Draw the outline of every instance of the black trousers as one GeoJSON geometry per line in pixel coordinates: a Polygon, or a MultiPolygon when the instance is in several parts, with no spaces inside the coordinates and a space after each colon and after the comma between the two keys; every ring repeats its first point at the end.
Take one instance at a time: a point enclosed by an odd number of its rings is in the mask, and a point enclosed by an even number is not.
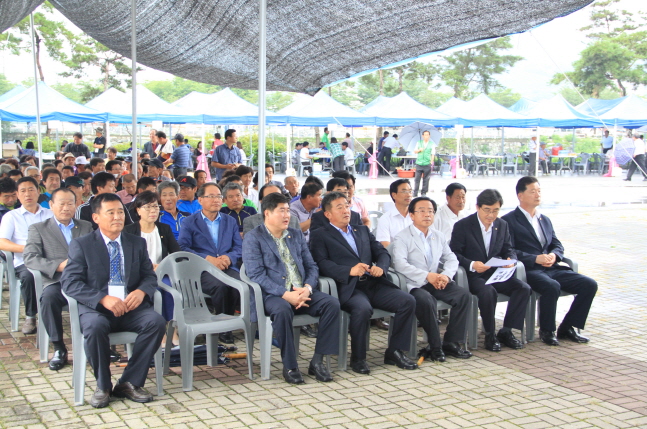
{"type": "Polygon", "coordinates": [[[602,148],[602,150],[603,154],[606,154],[609,150],[613,149],[613,146],[609,148],[602,148]]]}
{"type": "Polygon", "coordinates": [[[647,178],[647,168],[645,164],[645,154],[640,154],[635,156],[633,161],[631,161],[627,174],[626,179],[630,180],[634,173],[638,169],[638,165],[642,169],[642,173],[645,178],[647,178]]]}
{"type": "Polygon", "coordinates": [[[283,298],[276,296],[267,296],[264,302],[266,314],[270,316],[274,333],[280,345],[282,361],[285,368],[290,369],[298,368],[295,344],[294,345],[293,327],[292,323],[294,315],[306,314],[320,318],[315,348],[315,353],[325,355],[337,354],[339,349],[339,327],[340,305],[337,299],[327,294],[314,290],[308,303],[309,307],[302,307],[297,310],[283,298]]]}
{"type": "Polygon", "coordinates": [[[444,342],[452,342],[465,343],[466,339],[466,328],[471,298],[471,294],[468,290],[457,285],[452,281],[442,290],[438,290],[428,283],[420,288],[411,289],[410,294],[414,296],[416,301],[416,315],[428,337],[429,345],[433,348],[440,348],[442,345],[437,317],[437,300],[440,300],[452,306],[449,322],[444,337],[444,342]]]}
{"type": "Polygon", "coordinates": [[[25,312],[27,317],[35,317],[38,311],[37,306],[34,277],[24,264],[15,268],[16,275],[21,283],[21,293],[25,306],[25,312]]]}
{"type": "Polygon", "coordinates": [[[128,331],[138,333],[131,356],[119,382],[131,382],[134,386],[143,387],[145,383],[151,361],[155,353],[159,349],[162,338],[165,332],[166,323],[163,317],[155,312],[149,301],[145,299],[139,307],[117,318],[110,312],[101,312],[85,307],[80,317],[81,329],[85,339],[85,353],[93,369],[98,388],[104,390],[112,390],[110,366],[110,348],[108,334],[112,332],[128,331]]]}
{"type": "Polygon", "coordinates": [[[494,333],[495,327],[495,313],[497,301],[497,294],[500,293],[510,297],[507,306],[506,313],[503,324],[504,327],[518,329],[523,329],[525,315],[528,302],[530,298],[531,289],[529,285],[515,278],[514,276],[504,282],[500,282],[488,285],[485,284],[490,276],[488,275],[483,277],[477,276],[468,278],[469,288],[471,293],[477,296],[478,300],[478,305],[483,323],[484,329],[486,333],[494,333]]]}
{"type": "Polygon", "coordinates": [[[414,184],[414,197],[418,195],[419,187],[422,176],[422,187],[421,194],[426,195],[428,191],[430,176],[431,178],[432,168],[431,164],[427,165],[418,165],[416,164],[414,184]]]}
{"type": "Polygon", "coordinates": [[[58,282],[45,287],[40,299],[40,307],[41,311],[39,316],[50,338],[50,342],[63,342],[63,337],[62,312],[64,307],[68,305],[67,301],[64,297],[61,291],[61,284],[58,282]]]}
{"type": "Polygon", "coordinates": [[[531,153],[533,152],[529,153],[529,166],[528,175],[531,176],[536,176],[536,167],[537,153],[531,153]]]}
{"type": "Polygon", "coordinates": [[[369,278],[365,281],[358,282],[350,298],[341,305],[341,309],[351,314],[349,328],[351,339],[351,348],[352,358],[361,360],[366,359],[366,337],[369,326],[369,322],[373,311],[373,307],[395,313],[391,321],[392,334],[389,343],[389,347],[409,352],[411,327],[414,320],[416,304],[414,297],[394,285],[385,278],[369,278]]]}
{"type": "MultiPolygon", "coordinates": [[[[206,294],[210,295],[213,307],[214,307],[216,314],[223,314],[233,315],[235,311],[236,307],[240,300],[240,295],[237,289],[231,287],[222,282],[207,272],[203,272],[201,275],[201,279],[202,291],[206,294]]],[[[236,280],[240,280],[240,276],[238,271],[228,268],[222,272],[236,280]]]]}
{"type": "Polygon", "coordinates": [[[390,173],[391,167],[390,163],[391,161],[392,153],[392,149],[388,147],[383,147],[381,151],[378,154],[378,162],[382,165],[386,172],[383,174],[387,174],[390,173]]]}
{"type": "Polygon", "coordinates": [[[332,163],[333,171],[340,171],[345,170],[345,157],[342,155],[334,158],[333,157],[332,163]]]}
{"type": "Polygon", "coordinates": [[[561,290],[576,295],[570,308],[561,323],[567,327],[584,328],[592,302],[598,289],[597,282],[593,279],[570,270],[552,267],[539,270],[527,270],[527,279],[532,289],[541,295],[539,302],[539,325],[541,330],[552,332],[556,330],[556,323],[555,319],[557,303],[561,290]]]}
{"type": "Polygon", "coordinates": [[[182,175],[186,175],[187,173],[188,168],[186,167],[174,167],[173,170],[173,174],[175,179],[177,179],[178,176],[182,175]]]}

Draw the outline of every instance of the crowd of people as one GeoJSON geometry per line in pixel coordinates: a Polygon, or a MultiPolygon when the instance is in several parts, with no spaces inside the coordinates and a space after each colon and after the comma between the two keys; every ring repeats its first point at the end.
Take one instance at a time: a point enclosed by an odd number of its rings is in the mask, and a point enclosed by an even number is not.
{"type": "MultiPolygon", "coordinates": [[[[174,151],[164,158],[165,134],[156,132],[158,143],[143,150],[137,163],[112,157],[107,147],[108,161],[91,155],[80,134],[53,163],[41,166],[12,159],[0,160],[0,250],[11,252],[25,307],[24,335],[35,334],[39,317],[55,349],[48,368],[60,371],[68,362],[68,350],[63,338],[62,308],[67,304],[62,292],[78,301],[86,352],[98,383],[89,403],[96,407],[107,407],[111,395],[145,403],[153,399],[144,386],[150,362],[164,335],[166,323],[173,319],[173,299],[164,293],[162,315],[153,311],[152,298],[157,288],[156,268],[166,256],[179,251],[193,252],[231,278],[239,280],[243,263],[248,278],[262,286],[265,313],[270,317],[283,364],[283,376],[288,383],[304,383],[295,352],[292,319],[296,313],[319,317],[318,329],[306,327],[306,333],[317,340],[307,373],[324,383],[333,379],[323,357],[339,353],[340,310],[350,313],[351,369],[358,374],[369,374],[366,339],[373,307],[393,313],[384,363],[408,370],[418,369],[414,354],[442,363],[449,357],[468,360],[472,355],[465,345],[471,296],[476,296],[484,327],[485,349],[496,352],[504,346],[519,350],[523,345],[512,330],[522,330],[526,308],[532,289],[540,294],[540,339],[555,347],[562,340],[589,342],[575,330],[583,328],[598,285],[593,279],[575,272],[563,263],[564,251],[548,217],[538,212],[542,193],[536,177],[522,177],[515,187],[520,206],[499,218],[503,202],[499,192],[488,188],[476,197],[476,213],[465,214],[466,188],[458,182],[446,186],[446,202],[441,206],[425,195],[416,198],[408,178],[393,181],[388,190],[394,206],[380,217],[377,226],[371,224],[365,204],[355,193],[355,176],[341,168],[324,184],[317,176],[309,176],[300,187],[299,177],[289,176],[282,182],[273,179],[273,166],[266,165],[266,182],[260,185],[253,169],[241,164],[240,153],[235,150],[236,130],[227,130],[224,142],[216,147],[211,162],[217,173],[212,181],[204,169],[187,176],[185,140],[176,136],[174,151]],[[129,362],[116,387],[111,383],[110,362],[120,357],[108,344],[108,333],[125,329],[139,333],[129,362]],[[513,276],[501,282],[488,282],[496,269],[486,264],[492,257],[524,264],[528,276],[525,282],[513,276]],[[555,322],[556,302],[562,290],[577,296],[558,328],[555,322]],[[417,319],[427,335],[427,344],[420,351],[410,350],[410,332],[417,319]],[[452,307],[445,335],[441,336],[436,309],[439,299],[452,307]],[[499,292],[510,297],[502,327],[496,331],[495,308],[499,292]],[[331,277],[338,287],[338,299],[317,289],[319,276],[331,277]],[[44,287],[39,309],[31,269],[42,272],[44,287]],[[388,274],[391,268],[406,278],[406,291],[391,281],[388,274]],[[469,287],[461,288],[454,280],[460,266],[466,271],[469,287]]],[[[205,271],[199,281],[214,313],[234,315],[241,305],[239,291],[205,271]]],[[[232,332],[220,333],[220,342],[233,343],[232,332]]],[[[252,294],[252,321],[257,318],[252,294]]]]}

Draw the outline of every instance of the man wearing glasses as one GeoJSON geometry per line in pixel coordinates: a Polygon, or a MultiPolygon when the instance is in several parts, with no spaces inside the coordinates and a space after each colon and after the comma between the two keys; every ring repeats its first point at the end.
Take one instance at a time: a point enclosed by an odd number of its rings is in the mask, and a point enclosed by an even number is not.
{"type": "Polygon", "coordinates": [[[501,343],[513,349],[521,349],[524,345],[512,334],[512,329],[522,330],[527,305],[531,291],[530,286],[512,276],[507,280],[490,284],[485,284],[496,269],[484,264],[491,258],[516,259],[516,254],[512,246],[508,224],[498,217],[503,201],[500,193],[493,189],[486,189],[477,196],[477,212],[459,221],[454,225],[450,245],[451,250],[455,253],[461,266],[465,268],[471,293],[477,296],[479,308],[485,332],[485,349],[497,352],[501,350],[501,343]],[[495,336],[495,312],[498,292],[510,297],[502,327],[495,336]]]}
{"type": "Polygon", "coordinates": [[[384,247],[388,247],[398,233],[412,224],[411,218],[409,216],[408,208],[411,201],[413,192],[409,179],[398,179],[390,184],[389,192],[395,206],[381,216],[378,222],[375,237],[384,247]]]}

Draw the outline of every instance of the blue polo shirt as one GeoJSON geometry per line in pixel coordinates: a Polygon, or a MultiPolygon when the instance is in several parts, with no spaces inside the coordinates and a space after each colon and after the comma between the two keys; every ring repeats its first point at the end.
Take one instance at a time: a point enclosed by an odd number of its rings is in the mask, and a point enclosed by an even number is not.
{"type": "Polygon", "coordinates": [[[200,204],[197,200],[190,201],[184,200],[178,200],[177,205],[178,210],[180,211],[187,212],[193,214],[201,210],[202,208],[200,204]]]}
{"type": "MultiPolygon", "coordinates": [[[[217,162],[221,164],[226,164],[241,163],[242,158],[239,150],[235,145],[230,148],[225,144],[217,146],[213,154],[212,158],[212,162],[217,162]]],[[[225,170],[224,168],[216,168],[216,177],[217,181],[220,181],[225,170]]]]}
{"type": "Polygon", "coordinates": [[[186,168],[192,168],[191,148],[186,144],[176,147],[171,156],[171,158],[175,167],[186,168]]]}

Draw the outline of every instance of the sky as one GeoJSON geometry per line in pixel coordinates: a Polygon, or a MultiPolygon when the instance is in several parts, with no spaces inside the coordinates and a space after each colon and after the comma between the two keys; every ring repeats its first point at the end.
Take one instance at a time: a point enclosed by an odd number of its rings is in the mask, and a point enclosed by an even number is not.
{"type": "MultiPolygon", "coordinates": [[[[526,58],[519,62],[507,73],[497,76],[502,84],[525,97],[536,101],[549,98],[559,91],[559,88],[548,84],[553,75],[561,71],[569,71],[573,62],[578,58],[578,53],[586,47],[588,40],[578,29],[588,24],[591,8],[588,6],[565,17],[559,18],[524,33],[511,35],[514,48],[506,52],[526,58]]],[[[33,67],[31,54],[16,56],[0,53],[0,73],[4,73],[10,81],[21,82],[28,76],[33,76],[33,67]]],[[[65,68],[48,58],[43,58],[43,66],[46,74],[45,78],[47,83],[72,82],[75,80],[56,75],[65,68]]],[[[144,71],[138,73],[138,82],[171,79],[172,75],[145,67],[144,71]]],[[[622,0],[617,4],[621,8],[634,12],[647,9],[647,5],[644,0],[622,0]]],[[[67,20],[59,14],[60,20],[67,20]]],[[[91,79],[99,76],[90,76],[91,79]]]]}

